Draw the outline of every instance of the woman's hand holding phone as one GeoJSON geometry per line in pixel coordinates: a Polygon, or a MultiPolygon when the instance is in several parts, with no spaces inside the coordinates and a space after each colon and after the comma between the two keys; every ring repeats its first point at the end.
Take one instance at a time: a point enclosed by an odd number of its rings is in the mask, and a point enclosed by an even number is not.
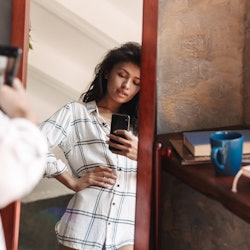
{"type": "Polygon", "coordinates": [[[129,131],[130,125],[130,116],[126,114],[112,114],[110,135],[106,135],[111,139],[107,141],[109,148],[112,152],[116,154],[125,156],[133,160],[137,160],[138,145],[138,141],[136,137],[132,135],[129,131]]]}
{"type": "Polygon", "coordinates": [[[125,156],[131,159],[132,160],[137,160],[138,154],[138,141],[137,137],[133,136],[131,133],[126,130],[115,130],[112,134],[106,135],[111,139],[105,142],[112,148],[115,148],[115,150],[111,150],[112,152],[116,154],[125,156]]]}

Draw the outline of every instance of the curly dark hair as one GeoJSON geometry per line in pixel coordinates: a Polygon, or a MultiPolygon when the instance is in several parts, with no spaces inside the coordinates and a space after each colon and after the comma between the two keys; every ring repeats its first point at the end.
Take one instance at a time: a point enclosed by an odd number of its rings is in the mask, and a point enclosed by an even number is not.
{"type": "MultiPolygon", "coordinates": [[[[110,73],[112,69],[116,64],[126,62],[131,62],[140,67],[141,65],[141,44],[134,42],[127,42],[119,47],[111,50],[107,53],[102,62],[97,65],[95,69],[95,75],[94,79],[91,83],[89,89],[80,96],[80,101],[86,103],[91,101],[95,101],[97,102],[101,100],[105,94],[107,89],[107,79],[105,79],[105,76],[110,73]]],[[[120,107],[119,113],[126,114],[130,115],[131,125],[132,132],[137,135],[138,131],[138,115],[139,95],[139,91],[133,99],[126,103],[122,104],[121,109],[120,107]]]]}

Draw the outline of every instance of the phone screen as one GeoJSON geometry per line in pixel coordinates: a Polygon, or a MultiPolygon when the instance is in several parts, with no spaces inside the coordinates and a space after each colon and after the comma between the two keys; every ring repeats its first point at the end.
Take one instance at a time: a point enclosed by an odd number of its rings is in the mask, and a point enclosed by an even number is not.
{"type": "MultiPolygon", "coordinates": [[[[121,114],[112,114],[111,127],[110,133],[113,134],[114,134],[114,131],[119,129],[120,130],[129,130],[130,126],[130,117],[129,115],[121,114]]],[[[115,151],[119,150],[113,147],[109,146],[110,150],[115,151]]],[[[112,142],[120,144],[117,142],[111,139],[112,142]]],[[[120,136],[122,137],[122,135],[117,135],[120,136]]]]}
{"type": "Polygon", "coordinates": [[[0,46],[0,85],[2,84],[6,84],[11,86],[14,78],[15,78],[18,70],[20,58],[22,53],[22,51],[21,49],[17,47],[7,46],[0,46]]]}

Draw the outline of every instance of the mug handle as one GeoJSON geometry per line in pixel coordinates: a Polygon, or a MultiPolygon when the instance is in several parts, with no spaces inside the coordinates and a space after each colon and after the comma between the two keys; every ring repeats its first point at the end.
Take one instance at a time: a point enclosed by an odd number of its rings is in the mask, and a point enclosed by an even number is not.
{"type": "Polygon", "coordinates": [[[222,148],[220,147],[213,147],[212,150],[211,155],[212,159],[214,162],[216,166],[217,166],[222,170],[224,169],[224,165],[219,163],[218,161],[218,157],[217,156],[220,150],[221,152],[222,148]]]}

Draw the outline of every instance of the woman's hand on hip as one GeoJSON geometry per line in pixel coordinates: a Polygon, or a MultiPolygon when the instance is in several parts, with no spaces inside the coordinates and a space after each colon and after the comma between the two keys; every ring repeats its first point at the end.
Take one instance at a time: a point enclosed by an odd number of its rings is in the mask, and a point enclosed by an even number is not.
{"type": "Polygon", "coordinates": [[[112,169],[108,167],[98,166],[100,167],[97,167],[92,171],[88,173],[84,174],[84,175],[77,179],[76,188],[75,192],[76,191],[79,191],[89,186],[98,186],[103,188],[107,188],[114,185],[116,182],[117,176],[114,174],[112,169]]]}

